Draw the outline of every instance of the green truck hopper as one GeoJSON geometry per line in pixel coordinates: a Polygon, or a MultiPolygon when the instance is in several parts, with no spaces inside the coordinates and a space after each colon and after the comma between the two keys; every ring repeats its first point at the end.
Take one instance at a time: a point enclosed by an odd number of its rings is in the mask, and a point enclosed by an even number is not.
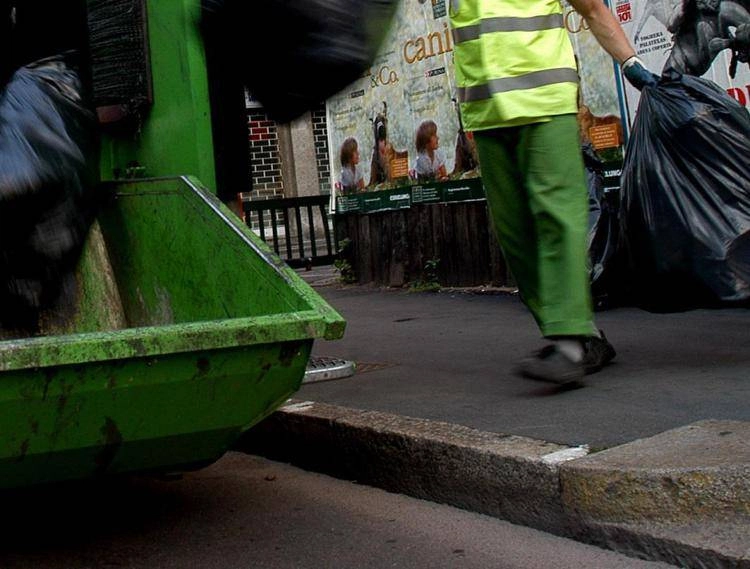
{"type": "Polygon", "coordinates": [[[104,136],[101,161],[103,205],[93,226],[77,274],[78,302],[71,317],[42,336],[0,340],[0,489],[113,474],[178,471],[202,467],[218,459],[244,431],[272,412],[299,388],[315,338],[336,339],[343,334],[345,322],[292,270],[279,260],[251,230],[212,194],[215,181],[205,61],[197,25],[199,3],[189,0],[147,2],[154,102],[136,134],[104,136]],[[149,178],[120,180],[113,172],[125,172],[134,162],[149,178]]]}

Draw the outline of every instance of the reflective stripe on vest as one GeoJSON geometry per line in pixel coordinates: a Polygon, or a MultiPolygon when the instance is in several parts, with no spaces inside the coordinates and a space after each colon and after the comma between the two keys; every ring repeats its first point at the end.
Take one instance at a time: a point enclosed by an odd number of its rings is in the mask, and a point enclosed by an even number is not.
{"type": "Polygon", "coordinates": [[[465,41],[470,41],[479,38],[481,34],[496,32],[531,31],[536,31],[564,27],[564,20],[562,14],[552,14],[550,15],[538,16],[526,18],[514,17],[498,17],[486,19],[480,23],[472,26],[467,26],[453,30],[454,43],[458,44],[465,41]]]}
{"type": "Polygon", "coordinates": [[[468,130],[478,130],[527,123],[554,115],[577,112],[578,77],[573,50],[565,28],[562,10],[559,0],[461,0],[458,10],[451,11],[458,92],[464,124],[468,130]]]}
{"type": "Polygon", "coordinates": [[[517,90],[530,89],[552,84],[569,82],[576,83],[578,79],[578,73],[573,69],[565,68],[536,71],[519,76],[494,79],[485,84],[472,87],[458,87],[459,101],[464,102],[471,102],[490,98],[495,94],[517,90]]]}

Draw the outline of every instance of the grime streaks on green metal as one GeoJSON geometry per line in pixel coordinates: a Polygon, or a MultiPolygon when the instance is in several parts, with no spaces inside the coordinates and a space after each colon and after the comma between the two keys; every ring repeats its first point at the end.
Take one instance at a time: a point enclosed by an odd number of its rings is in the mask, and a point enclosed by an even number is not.
{"type": "Polygon", "coordinates": [[[110,186],[111,195],[98,220],[99,237],[92,238],[87,246],[99,249],[85,254],[79,270],[79,306],[64,334],[0,341],[0,488],[113,473],[184,468],[208,464],[225,452],[238,435],[271,412],[299,388],[314,339],[341,337],[345,323],[296,273],[278,261],[248,228],[192,179],[180,178],[129,182],[110,186]],[[96,277],[105,275],[110,282],[102,284],[96,277]]]}

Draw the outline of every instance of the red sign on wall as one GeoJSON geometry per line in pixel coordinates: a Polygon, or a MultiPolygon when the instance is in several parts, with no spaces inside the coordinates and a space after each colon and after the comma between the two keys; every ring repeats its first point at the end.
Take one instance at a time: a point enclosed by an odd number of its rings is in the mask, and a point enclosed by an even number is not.
{"type": "Polygon", "coordinates": [[[616,12],[618,16],[620,23],[624,23],[632,21],[632,11],[631,4],[628,0],[628,2],[620,3],[616,6],[616,12]]]}

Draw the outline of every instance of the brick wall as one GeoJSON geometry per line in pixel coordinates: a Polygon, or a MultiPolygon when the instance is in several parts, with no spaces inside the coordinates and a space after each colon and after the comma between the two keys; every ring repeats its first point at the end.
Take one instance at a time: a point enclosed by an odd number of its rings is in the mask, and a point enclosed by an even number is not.
{"type": "Polygon", "coordinates": [[[252,191],[243,194],[244,199],[266,199],[274,197],[283,197],[283,183],[281,171],[281,162],[279,154],[279,144],[276,123],[270,120],[262,109],[248,109],[248,128],[250,143],[250,151],[252,186],[252,191]]]}
{"type": "MultiPolygon", "coordinates": [[[[248,112],[248,130],[250,142],[250,150],[252,185],[252,191],[243,193],[243,199],[265,199],[284,196],[284,187],[281,170],[281,158],[279,154],[279,144],[276,123],[268,118],[264,111],[259,108],[250,108],[248,112]]],[[[331,190],[325,103],[321,103],[319,107],[311,111],[319,187],[322,194],[328,194],[331,190]]]]}
{"type": "Polygon", "coordinates": [[[331,193],[329,153],[327,133],[326,114],[326,107],[324,102],[317,108],[312,111],[312,122],[314,138],[314,144],[317,164],[319,185],[321,194],[331,193]]]}

